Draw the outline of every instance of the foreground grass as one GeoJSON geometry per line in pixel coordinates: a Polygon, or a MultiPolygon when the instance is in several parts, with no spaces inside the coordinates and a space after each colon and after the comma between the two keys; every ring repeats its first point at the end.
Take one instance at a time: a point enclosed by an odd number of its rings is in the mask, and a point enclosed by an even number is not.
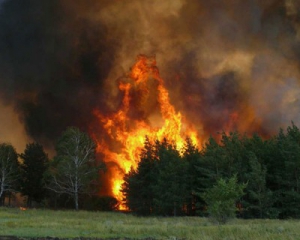
{"type": "Polygon", "coordinates": [[[143,218],[121,213],[90,212],[82,211],[77,212],[73,211],[30,210],[22,211],[18,209],[0,208],[0,235],[4,236],[31,237],[48,237],[71,238],[81,237],[92,238],[128,238],[141,239],[145,238],[166,239],[243,239],[263,240],[270,239],[300,239],[300,221],[296,220],[283,221],[279,220],[234,220],[228,224],[223,226],[218,226],[211,224],[206,218],[190,217],[166,218],[151,217],[143,218]]]}

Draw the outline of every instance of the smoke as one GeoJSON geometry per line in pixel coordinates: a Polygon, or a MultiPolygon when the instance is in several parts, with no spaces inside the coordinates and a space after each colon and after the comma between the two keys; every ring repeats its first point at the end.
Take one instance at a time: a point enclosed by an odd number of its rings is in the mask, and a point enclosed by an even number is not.
{"type": "MultiPolygon", "coordinates": [[[[59,1],[50,1],[19,0],[15,1],[7,1],[2,4],[0,15],[0,49],[1,95],[5,102],[13,106],[17,111],[25,126],[27,132],[33,139],[47,143],[56,139],[67,126],[74,125],[87,129],[90,122],[92,109],[100,105],[105,93],[102,88],[103,80],[107,76],[114,58],[115,41],[106,41],[107,31],[105,26],[99,22],[92,22],[87,18],[86,13],[81,14],[76,12],[68,1],[64,1],[65,6],[59,1]]],[[[89,12],[93,7],[92,5],[83,10],[89,12]]],[[[83,3],[78,1],[78,5],[83,3]]]]}
{"type": "Polygon", "coordinates": [[[161,74],[170,93],[170,97],[177,110],[197,126],[201,136],[215,135],[220,130],[239,130],[245,132],[259,132],[265,135],[270,135],[293,121],[300,125],[299,109],[300,51],[300,5],[298,0],[243,0],[214,0],[210,1],[200,0],[114,0],[110,1],[86,0],[66,1],[52,0],[6,0],[0,6],[0,94],[3,101],[17,112],[29,137],[50,145],[67,126],[75,125],[84,130],[93,131],[94,121],[93,109],[97,109],[104,114],[113,111],[120,105],[120,93],[117,86],[118,78],[124,76],[133,64],[138,54],[155,55],[161,74]]]}
{"type": "Polygon", "coordinates": [[[163,77],[170,92],[171,99],[177,108],[191,121],[198,126],[203,136],[214,135],[219,131],[226,130],[238,130],[249,133],[256,132],[266,135],[274,134],[280,127],[284,127],[293,121],[299,125],[299,109],[298,98],[299,94],[300,20],[300,9],[299,2],[294,0],[281,1],[271,0],[262,2],[253,0],[241,1],[189,1],[178,0],[174,1],[122,1],[110,5],[103,9],[97,18],[109,25],[109,35],[118,37],[120,48],[116,53],[114,67],[110,72],[109,79],[115,79],[125,73],[132,64],[132,59],[141,52],[150,55],[155,54],[163,77]]]}
{"type": "Polygon", "coordinates": [[[0,112],[1,110],[0,121],[1,125],[0,132],[0,142],[4,142],[13,144],[13,145],[16,149],[18,152],[22,152],[25,148],[26,145],[30,140],[26,135],[24,128],[17,115],[13,110],[13,109],[0,103],[0,112]]]}

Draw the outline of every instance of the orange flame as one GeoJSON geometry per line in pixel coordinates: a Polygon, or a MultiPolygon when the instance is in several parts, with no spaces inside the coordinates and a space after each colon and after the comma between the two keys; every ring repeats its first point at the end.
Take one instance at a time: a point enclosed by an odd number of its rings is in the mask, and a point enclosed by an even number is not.
{"type": "Polygon", "coordinates": [[[112,193],[120,202],[124,198],[120,191],[123,181],[124,174],[129,172],[131,167],[136,168],[138,164],[140,154],[144,144],[145,136],[148,136],[150,140],[161,140],[165,138],[175,143],[179,150],[184,146],[185,138],[190,137],[194,145],[198,145],[198,138],[197,133],[183,118],[181,113],[176,111],[170,100],[168,92],[164,85],[164,81],[160,76],[159,71],[156,65],[156,61],[154,57],[147,57],[141,54],[129,73],[119,84],[119,89],[123,96],[121,107],[114,113],[110,115],[104,115],[99,111],[95,109],[95,114],[98,118],[106,133],[110,139],[120,145],[119,150],[115,151],[102,140],[96,139],[97,143],[97,152],[103,153],[105,162],[116,162],[121,171],[113,171],[113,175],[111,181],[112,193]]]}

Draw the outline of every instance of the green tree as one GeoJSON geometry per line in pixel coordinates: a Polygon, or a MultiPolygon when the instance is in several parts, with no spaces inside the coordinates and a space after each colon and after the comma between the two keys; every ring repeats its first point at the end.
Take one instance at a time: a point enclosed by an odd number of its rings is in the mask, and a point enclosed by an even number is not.
{"type": "Polygon", "coordinates": [[[97,180],[100,168],[104,166],[97,164],[95,156],[95,144],[91,138],[85,133],[74,127],[70,127],[63,133],[56,146],[56,150],[57,154],[51,165],[50,172],[50,183],[48,188],[58,193],[64,193],[69,195],[73,198],[76,210],[79,210],[79,195],[85,193],[91,193],[93,190],[89,188],[92,182],[97,180]]]}
{"type": "Polygon", "coordinates": [[[9,144],[4,143],[0,144],[0,198],[1,198],[4,192],[7,191],[12,191],[16,190],[18,184],[19,178],[19,172],[18,155],[14,147],[10,144],[9,144]]]}
{"type": "MultiPolygon", "coordinates": [[[[183,155],[183,161],[185,161],[187,165],[186,182],[186,188],[187,193],[186,200],[186,211],[187,215],[195,215],[196,213],[196,206],[200,204],[201,200],[195,193],[198,189],[200,185],[203,186],[202,182],[200,178],[202,171],[198,171],[201,167],[203,162],[201,158],[202,156],[198,148],[192,143],[191,139],[187,138],[185,143],[183,155]]],[[[204,165],[203,168],[205,167],[204,165]]]]}
{"type": "Polygon", "coordinates": [[[24,153],[20,154],[20,158],[23,160],[21,166],[21,193],[27,197],[27,207],[31,207],[33,201],[40,202],[44,198],[45,194],[44,174],[47,168],[48,160],[48,156],[44,151],[43,146],[37,143],[32,143],[28,144],[27,143],[24,153]]]}
{"type": "Polygon", "coordinates": [[[280,207],[280,217],[285,218],[290,217],[294,217],[298,218],[300,215],[299,200],[300,202],[300,132],[298,128],[292,123],[292,126],[287,128],[286,133],[281,130],[278,134],[276,144],[277,150],[276,150],[278,159],[277,160],[277,164],[280,168],[276,170],[271,169],[276,173],[275,177],[277,184],[279,187],[276,192],[278,197],[277,207],[280,207]]]}
{"type": "Polygon", "coordinates": [[[122,188],[125,198],[126,205],[134,212],[140,215],[148,215],[152,214],[163,215],[176,215],[182,211],[187,198],[187,161],[183,160],[173,144],[168,143],[166,139],[161,142],[157,140],[153,143],[146,137],[144,148],[140,156],[140,160],[136,170],[132,169],[129,173],[125,175],[124,182],[122,188]]]}
{"type": "Polygon", "coordinates": [[[259,218],[272,217],[273,215],[271,207],[273,203],[272,198],[272,191],[267,188],[266,181],[267,173],[267,169],[265,165],[259,162],[255,154],[251,153],[249,157],[250,170],[248,174],[247,173],[248,178],[248,182],[246,191],[249,193],[249,199],[250,203],[249,210],[254,212],[254,217],[261,217],[259,218]]]}
{"type": "Polygon", "coordinates": [[[158,171],[157,178],[157,183],[153,187],[155,195],[154,199],[155,207],[155,212],[160,215],[173,215],[175,216],[183,211],[184,204],[188,194],[187,191],[187,169],[188,165],[187,162],[182,159],[175,145],[168,142],[165,138],[162,142],[157,142],[158,156],[157,167],[158,171]]]}
{"type": "Polygon", "coordinates": [[[197,168],[198,170],[200,179],[204,186],[203,185],[204,188],[211,187],[214,182],[215,182],[222,177],[226,176],[225,167],[225,153],[224,148],[221,147],[216,141],[213,137],[210,137],[201,152],[203,156],[202,161],[203,159],[203,162],[202,167],[197,168]]]}
{"type": "Polygon", "coordinates": [[[193,180],[196,185],[193,190],[194,195],[198,198],[196,205],[196,213],[203,216],[207,215],[206,208],[206,204],[202,197],[200,197],[202,193],[204,193],[208,188],[212,187],[215,182],[223,176],[225,175],[224,170],[224,163],[225,151],[217,142],[211,135],[208,140],[203,147],[200,153],[201,157],[194,166],[195,175],[195,179],[193,180]]]}
{"type": "Polygon", "coordinates": [[[122,191],[125,197],[124,201],[127,206],[134,212],[139,215],[149,215],[153,213],[154,204],[153,206],[154,192],[153,187],[156,183],[157,179],[157,170],[156,166],[157,158],[157,152],[155,144],[151,143],[148,137],[146,137],[143,149],[140,156],[140,160],[138,166],[136,170],[132,169],[129,173],[125,175],[124,179],[124,183],[122,187],[122,191]]]}
{"type": "Polygon", "coordinates": [[[273,197],[272,192],[267,186],[267,172],[266,159],[269,150],[267,141],[263,141],[256,133],[251,137],[243,136],[238,138],[234,137],[231,137],[232,140],[227,143],[227,151],[235,158],[234,171],[238,173],[238,178],[239,182],[248,182],[247,187],[245,190],[245,194],[241,200],[241,216],[248,218],[259,217],[261,218],[266,217],[273,217],[275,213],[272,208],[273,201],[272,198],[273,197]]]}
{"type": "Polygon", "coordinates": [[[207,210],[211,218],[221,224],[225,224],[229,219],[235,217],[236,207],[236,201],[244,195],[244,189],[246,186],[246,184],[238,184],[236,174],[227,181],[222,178],[218,180],[216,185],[208,189],[201,195],[204,200],[207,204],[207,210]]]}
{"type": "Polygon", "coordinates": [[[228,134],[227,134],[223,132],[221,141],[221,145],[224,150],[224,170],[223,168],[224,175],[222,176],[229,178],[233,176],[233,172],[238,174],[237,176],[239,180],[243,182],[245,180],[244,177],[248,170],[248,158],[247,156],[248,152],[244,144],[247,138],[246,136],[242,136],[236,131],[228,134]]]}

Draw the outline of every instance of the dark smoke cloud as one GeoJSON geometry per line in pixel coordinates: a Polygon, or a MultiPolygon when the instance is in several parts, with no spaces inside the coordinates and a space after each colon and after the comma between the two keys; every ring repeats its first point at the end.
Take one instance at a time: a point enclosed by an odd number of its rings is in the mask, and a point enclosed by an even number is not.
{"type": "MultiPolygon", "coordinates": [[[[179,46],[181,55],[168,63],[168,68],[176,67],[179,78],[178,83],[181,95],[189,96],[190,101],[184,101],[181,105],[181,110],[200,126],[203,125],[203,131],[212,134],[225,128],[233,113],[238,113],[237,123],[232,130],[236,129],[247,132],[257,131],[266,135],[275,133],[279,127],[283,127],[294,121],[299,124],[299,100],[300,95],[299,82],[299,64],[300,32],[299,23],[300,9],[298,1],[253,1],[192,1],[187,1],[180,13],[184,18],[184,23],[194,27],[193,31],[188,30],[191,39],[187,44],[179,46]],[[190,10],[193,4],[197,6],[195,12],[190,10]]],[[[171,88],[176,75],[174,74],[170,77],[166,77],[171,88]]]]}
{"type": "MultiPolygon", "coordinates": [[[[13,104],[23,121],[29,135],[35,139],[44,141],[55,139],[67,126],[74,125],[87,129],[91,116],[92,109],[99,106],[104,98],[103,82],[110,70],[114,57],[115,45],[114,41],[107,41],[107,28],[100,22],[93,22],[88,19],[86,14],[93,9],[93,5],[86,6],[82,14],[69,7],[71,3],[67,1],[49,0],[44,1],[34,0],[15,0],[3,2],[0,15],[0,50],[1,94],[7,103],[13,104]]],[[[76,1],[75,6],[83,5],[83,1],[76,1]]]]}
{"type": "MultiPolygon", "coordinates": [[[[213,134],[229,126],[244,131],[255,131],[271,133],[293,121],[300,124],[299,86],[300,72],[300,8],[298,0],[243,0],[210,0],[130,0],[99,1],[95,0],[7,0],[0,6],[0,78],[1,96],[4,102],[15,108],[22,120],[29,136],[36,140],[51,142],[69,125],[75,125],[87,130],[94,119],[93,108],[103,112],[111,111],[120,105],[120,94],[117,87],[118,78],[127,72],[138,54],[156,55],[160,71],[170,92],[171,101],[185,116],[199,128],[199,132],[203,135],[213,134]],[[234,118],[234,124],[228,124],[234,118]]],[[[141,113],[131,113],[135,117],[139,117],[141,113]]]]}

